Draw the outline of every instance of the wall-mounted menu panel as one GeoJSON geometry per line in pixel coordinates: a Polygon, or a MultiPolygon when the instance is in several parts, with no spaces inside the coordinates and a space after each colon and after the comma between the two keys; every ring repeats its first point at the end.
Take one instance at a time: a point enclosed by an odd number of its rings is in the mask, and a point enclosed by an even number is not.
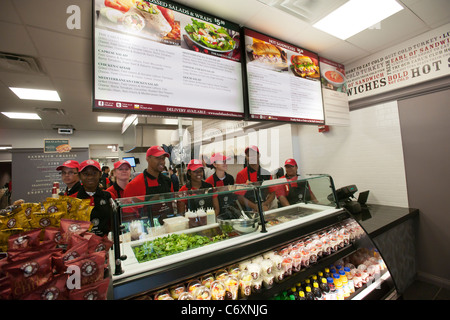
{"type": "Polygon", "coordinates": [[[293,122],[324,124],[324,115],[318,55],[312,52],[246,28],[244,30],[246,67],[249,104],[249,118],[256,120],[273,120],[293,122]]]}
{"type": "Polygon", "coordinates": [[[171,1],[146,0],[126,1],[94,0],[94,43],[93,47],[94,71],[94,110],[109,110],[138,113],[154,113],[208,117],[221,117],[239,119],[244,117],[244,104],[242,79],[240,26],[171,1]]]}
{"type": "Polygon", "coordinates": [[[347,86],[344,65],[338,63],[321,57],[319,59],[321,76],[324,109],[325,111],[325,121],[326,125],[349,126],[350,124],[349,104],[347,94],[347,86]]]}

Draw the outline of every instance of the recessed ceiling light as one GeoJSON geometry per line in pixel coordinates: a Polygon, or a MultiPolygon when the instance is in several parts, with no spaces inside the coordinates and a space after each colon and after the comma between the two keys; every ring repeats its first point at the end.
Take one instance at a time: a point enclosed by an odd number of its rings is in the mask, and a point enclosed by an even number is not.
{"type": "Polygon", "coordinates": [[[102,116],[98,116],[98,122],[104,122],[117,123],[121,123],[123,121],[123,117],[118,117],[102,116]]]}
{"type": "Polygon", "coordinates": [[[29,113],[11,112],[3,112],[1,113],[11,119],[17,119],[36,120],[41,120],[41,119],[38,114],[34,113],[29,113]]]}
{"type": "Polygon", "coordinates": [[[392,15],[403,9],[403,7],[395,0],[378,0],[374,1],[360,0],[351,0],[346,3],[313,25],[314,27],[341,39],[344,40],[370,27],[392,15]]]}
{"type": "Polygon", "coordinates": [[[57,101],[61,101],[61,100],[56,90],[48,90],[34,89],[24,88],[10,87],[10,88],[20,99],[33,100],[57,101]]]}

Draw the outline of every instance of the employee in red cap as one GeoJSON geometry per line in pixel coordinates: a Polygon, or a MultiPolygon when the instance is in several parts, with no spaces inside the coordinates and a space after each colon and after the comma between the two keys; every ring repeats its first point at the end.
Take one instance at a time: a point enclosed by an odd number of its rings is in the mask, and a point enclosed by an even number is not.
{"type": "Polygon", "coordinates": [[[210,160],[215,170],[214,174],[208,177],[205,181],[215,187],[230,185],[234,185],[234,177],[226,172],[228,167],[226,162],[228,158],[221,153],[215,153],[211,156],[210,160]]]}
{"type": "Polygon", "coordinates": [[[113,212],[110,202],[111,194],[100,189],[99,184],[101,176],[101,169],[100,165],[97,161],[89,159],[81,163],[79,173],[82,186],[80,190],[77,194],[77,198],[82,199],[90,199],[90,205],[95,207],[91,210],[90,220],[93,226],[90,232],[100,236],[107,235],[111,229],[112,216],[113,212]]]}
{"type": "MultiPolygon", "coordinates": [[[[247,184],[257,182],[261,182],[272,179],[270,172],[260,167],[260,154],[259,150],[257,146],[250,146],[245,149],[245,156],[247,165],[243,170],[239,171],[236,177],[236,184],[247,184]]],[[[255,211],[259,211],[254,197],[253,192],[247,192],[245,197],[239,196],[241,204],[245,205],[255,211]]],[[[266,188],[265,190],[265,194],[263,194],[262,205],[264,211],[268,210],[272,202],[275,198],[275,193],[272,189],[266,188]]]]}
{"type": "MultiPolygon", "coordinates": [[[[234,177],[226,172],[227,168],[227,162],[228,158],[221,153],[215,153],[211,156],[210,160],[215,170],[214,174],[205,180],[208,184],[209,183],[214,187],[218,187],[217,191],[228,191],[228,188],[220,188],[229,185],[234,185],[234,177]]],[[[225,212],[228,207],[232,206],[234,207],[237,197],[232,193],[228,193],[224,195],[220,195],[217,197],[213,197],[213,202],[216,215],[225,212]]]]}
{"type": "Polygon", "coordinates": [[[281,188],[277,188],[277,196],[279,201],[282,206],[286,206],[301,202],[316,201],[315,197],[311,190],[307,181],[298,181],[300,178],[298,172],[298,167],[297,163],[294,159],[290,158],[285,161],[285,166],[286,174],[281,178],[285,178],[289,182],[281,188]]]}
{"type": "Polygon", "coordinates": [[[125,160],[121,160],[114,163],[114,168],[112,172],[115,178],[113,183],[106,191],[110,193],[113,199],[123,198],[124,189],[130,180],[131,172],[131,164],[125,160]]]}
{"type": "Polygon", "coordinates": [[[72,160],[67,160],[61,165],[56,168],[57,171],[61,171],[60,173],[62,178],[62,182],[66,185],[66,189],[60,192],[60,195],[75,197],[78,191],[80,190],[81,186],[79,175],[79,169],[80,165],[78,161],[72,160]]]}
{"type": "MultiPolygon", "coordinates": [[[[179,189],[180,192],[185,191],[192,191],[190,192],[186,192],[187,195],[192,195],[203,194],[209,191],[205,189],[213,188],[211,184],[204,181],[204,169],[202,161],[197,159],[192,159],[187,166],[187,183],[179,189]],[[191,192],[195,190],[201,190],[198,192],[191,192]]],[[[205,211],[208,207],[213,207],[212,198],[210,197],[206,197],[204,198],[198,198],[178,201],[177,204],[178,214],[183,213],[187,210],[195,211],[202,207],[205,211]]]]}
{"type": "MultiPolygon", "coordinates": [[[[125,198],[134,197],[149,200],[149,197],[142,197],[140,196],[152,195],[156,195],[164,193],[173,192],[173,185],[171,179],[163,174],[162,173],[165,169],[165,159],[169,157],[169,155],[161,146],[151,146],[146,153],[146,160],[148,164],[147,169],[129,182],[125,188],[123,196],[125,198]]],[[[147,206],[145,212],[136,212],[136,209],[133,214],[138,216],[136,217],[148,217],[151,224],[153,223],[153,218],[158,218],[160,225],[164,224],[162,220],[174,214],[173,211],[172,203],[162,203],[147,206]]]]}

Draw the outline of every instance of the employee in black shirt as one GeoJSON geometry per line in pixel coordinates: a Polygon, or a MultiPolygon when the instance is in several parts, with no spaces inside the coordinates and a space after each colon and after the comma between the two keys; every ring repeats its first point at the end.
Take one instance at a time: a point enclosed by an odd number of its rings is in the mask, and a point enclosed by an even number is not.
{"type": "Polygon", "coordinates": [[[57,171],[61,171],[60,173],[62,178],[62,182],[66,185],[65,191],[61,191],[59,195],[66,196],[76,197],[76,195],[79,191],[81,189],[81,185],[79,175],[79,169],[80,165],[78,161],[72,160],[67,160],[61,165],[56,168],[57,171]]]}
{"type": "Polygon", "coordinates": [[[90,199],[90,205],[95,207],[91,210],[90,220],[93,226],[91,232],[100,236],[107,235],[111,228],[113,210],[110,203],[111,195],[109,192],[101,190],[99,186],[99,182],[101,177],[101,169],[99,163],[94,160],[85,160],[80,165],[80,177],[82,184],[81,190],[77,193],[77,198],[82,199],[90,199]]]}

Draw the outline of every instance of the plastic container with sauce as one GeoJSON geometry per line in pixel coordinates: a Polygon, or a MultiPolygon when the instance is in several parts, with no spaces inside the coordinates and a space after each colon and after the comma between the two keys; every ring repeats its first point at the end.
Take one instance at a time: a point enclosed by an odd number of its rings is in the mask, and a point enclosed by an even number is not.
{"type": "Polygon", "coordinates": [[[163,219],[166,232],[169,233],[179,231],[181,231],[189,228],[189,221],[187,218],[180,216],[176,216],[178,217],[166,218],[168,219],[163,219]]]}

